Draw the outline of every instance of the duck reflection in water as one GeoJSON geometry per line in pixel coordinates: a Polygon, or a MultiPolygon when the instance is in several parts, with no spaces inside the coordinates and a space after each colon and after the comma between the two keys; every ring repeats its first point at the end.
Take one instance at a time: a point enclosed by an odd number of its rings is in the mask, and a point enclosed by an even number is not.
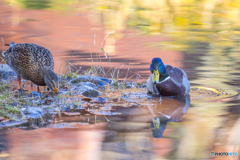
{"type": "Polygon", "coordinates": [[[180,121],[187,112],[190,106],[190,96],[188,95],[184,95],[186,96],[168,97],[160,97],[160,101],[158,96],[157,100],[156,98],[155,98],[148,101],[148,107],[153,116],[152,120],[151,125],[152,136],[155,138],[161,138],[168,122],[175,122],[180,121]]]}

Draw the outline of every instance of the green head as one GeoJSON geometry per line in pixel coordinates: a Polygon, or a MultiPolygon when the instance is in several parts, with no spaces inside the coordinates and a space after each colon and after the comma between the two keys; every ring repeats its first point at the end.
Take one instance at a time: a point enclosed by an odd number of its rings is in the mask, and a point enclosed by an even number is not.
{"type": "Polygon", "coordinates": [[[43,75],[44,81],[49,88],[50,89],[55,93],[58,93],[59,82],[58,77],[52,70],[48,69],[43,69],[43,75]]]}
{"type": "Polygon", "coordinates": [[[154,58],[153,57],[152,62],[150,66],[150,70],[153,75],[153,83],[155,84],[162,81],[168,77],[169,77],[169,75],[165,68],[165,67],[161,59],[159,58],[154,58]]]}

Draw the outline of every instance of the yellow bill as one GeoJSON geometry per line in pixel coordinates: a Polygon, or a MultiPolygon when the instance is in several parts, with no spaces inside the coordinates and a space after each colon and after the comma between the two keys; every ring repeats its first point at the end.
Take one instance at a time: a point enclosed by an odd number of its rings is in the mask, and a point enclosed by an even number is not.
{"type": "Polygon", "coordinates": [[[58,92],[57,88],[55,87],[53,91],[53,92],[57,94],[58,92]]]}
{"type": "Polygon", "coordinates": [[[153,83],[158,83],[159,81],[159,79],[160,75],[158,70],[156,71],[157,70],[153,70],[153,83]]]}
{"type": "Polygon", "coordinates": [[[154,128],[152,129],[159,129],[160,125],[160,119],[158,118],[153,118],[152,121],[153,119],[154,128]]]}

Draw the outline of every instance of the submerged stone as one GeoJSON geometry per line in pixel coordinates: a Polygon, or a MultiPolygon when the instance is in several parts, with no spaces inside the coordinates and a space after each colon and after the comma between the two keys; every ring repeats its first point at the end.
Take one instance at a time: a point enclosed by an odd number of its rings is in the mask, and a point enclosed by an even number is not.
{"type": "Polygon", "coordinates": [[[26,117],[28,119],[33,118],[31,119],[35,119],[43,117],[44,113],[43,109],[38,107],[29,107],[27,108],[22,111],[22,115],[26,117]]]}

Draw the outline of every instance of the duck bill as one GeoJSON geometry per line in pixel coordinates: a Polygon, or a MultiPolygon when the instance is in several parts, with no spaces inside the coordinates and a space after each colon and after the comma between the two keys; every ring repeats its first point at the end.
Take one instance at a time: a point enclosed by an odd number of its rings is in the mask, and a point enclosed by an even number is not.
{"type": "Polygon", "coordinates": [[[53,92],[57,94],[58,92],[57,88],[55,87],[53,91],[53,92]]]}
{"type": "Polygon", "coordinates": [[[153,70],[153,83],[155,84],[159,82],[159,79],[160,75],[158,70],[153,70]]]}
{"type": "Polygon", "coordinates": [[[160,125],[160,119],[158,118],[154,118],[152,119],[153,121],[154,128],[152,129],[159,129],[160,125]]]}

